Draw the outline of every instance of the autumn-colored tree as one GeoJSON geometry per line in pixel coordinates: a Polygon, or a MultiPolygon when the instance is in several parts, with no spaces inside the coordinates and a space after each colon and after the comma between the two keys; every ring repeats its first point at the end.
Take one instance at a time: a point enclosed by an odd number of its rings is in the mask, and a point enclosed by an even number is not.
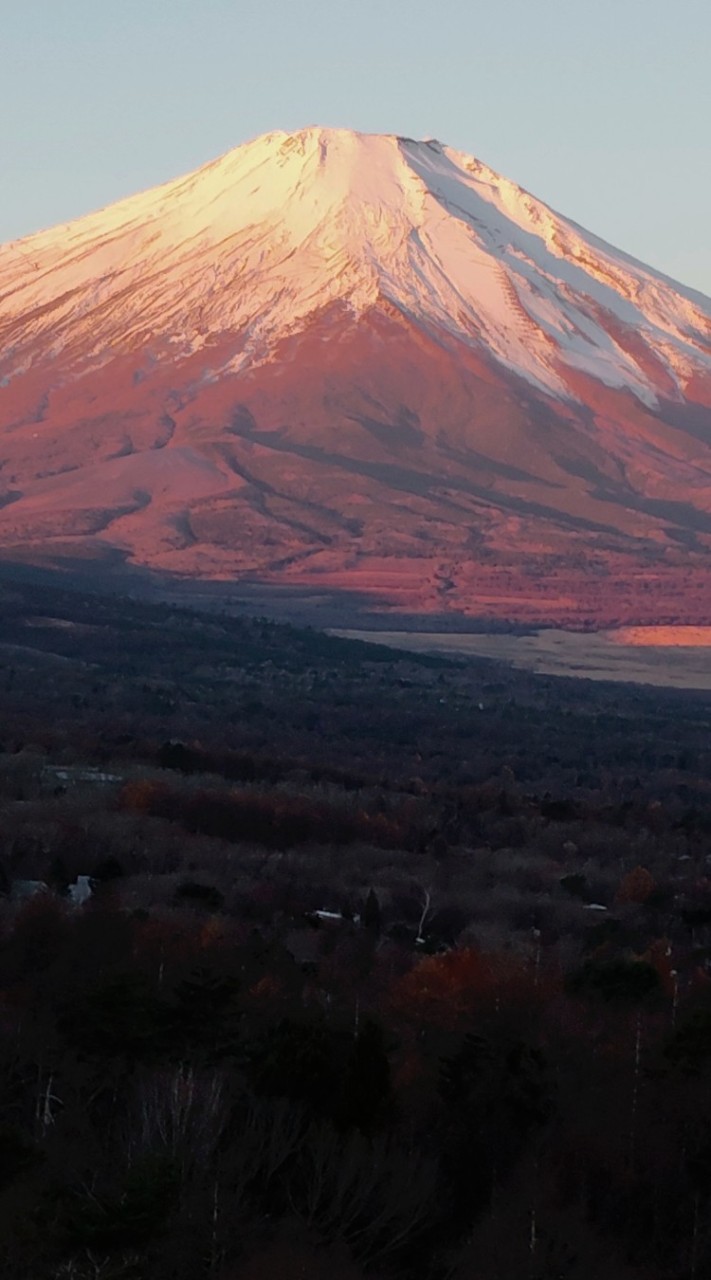
{"type": "Polygon", "coordinates": [[[489,1009],[496,1000],[528,988],[532,980],[522,958],[504,953],[485,954],[472,947],[452,950],[442,954],[424,957],[405,975],[395,983],[390,996],[394,1009],[406,1018],[435,1027],[454,1029],[478,1010],[489,1009]]]}
{"type": "Polygon", "coordinates": [[[120,808],[139,813],[153,813],[168,795],[168,789],[160,782],[146,778],[137,778],[127,781],[121,788],[118,799],[120,808]]]}
{"type": "Polygon", "coordinates": [[[639,864],[624,876],[621,880],[616,893],[615,900],[619,903],[631,903],[642,904],[646,903],[657,888],[657,884],[651,873],[639,864]]]}

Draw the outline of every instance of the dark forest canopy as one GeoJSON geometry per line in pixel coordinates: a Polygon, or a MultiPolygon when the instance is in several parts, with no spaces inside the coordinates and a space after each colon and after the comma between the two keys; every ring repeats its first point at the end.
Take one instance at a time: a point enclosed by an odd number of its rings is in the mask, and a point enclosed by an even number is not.
{"type": "Polygon", "coordinates": [[[10,1280],[196,1280],[600,1280],[701,1280],[711,1266],[711,696],[533,677],[493,663],[417,658],[256,619],[236,619],[97,595],[0,576],[0,1270],[10,1280]],[[88,877],[92,896],[77,906],[79,877],[88,877]]]}

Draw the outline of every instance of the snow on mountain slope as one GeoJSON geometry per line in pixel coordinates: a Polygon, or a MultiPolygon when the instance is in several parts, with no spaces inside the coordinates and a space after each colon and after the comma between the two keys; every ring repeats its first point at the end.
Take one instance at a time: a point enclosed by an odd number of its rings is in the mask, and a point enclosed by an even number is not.
{"type": "Polygon", "coordinates": [[[542,621],[711,623],[711,302],[605,244],[478,161],[434,142],[311,128],[266,135],[189,175],[71,223],[0,248],[0,550],[11,556],[125,563],[194,578],[245,579],[356,595],[412,612],[483,614],[542,621]]]}
{"type": "Polygon", "coordinates": [[[583,372],[611,387],[628,388],[649,405],[661,394],[681,398],[689,379],[711,367],[711,303],[603,244],[476,160],[439,144],[337,130],[309,129],[295,135],[273,133],[241,147],[195,173],[81,219],[0,249],[0,333],[3,345],[0,373],[6,383],[39,361],[62,359],[74,372],[142,347],[156,360],[181,359],[226,334],[234,335],[234,351],[221,367],[207,366],[206,377],[265,359],[279,340],[303,327],[315,313],[339,300],[360,315],[384,298],[423,325],[485,349],[502,364],[553,395],[578,399],[569,371],[583,372]]]}

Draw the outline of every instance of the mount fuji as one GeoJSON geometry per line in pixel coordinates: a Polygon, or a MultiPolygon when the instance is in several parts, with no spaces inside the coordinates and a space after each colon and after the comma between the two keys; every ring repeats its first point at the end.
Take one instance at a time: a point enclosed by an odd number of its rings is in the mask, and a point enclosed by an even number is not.
{"type": "Polygon", "coordinates": [[[604,243],[479,161],[439,142],[312,128],[260,137],[181,179],[0,249],[0,556],[44,563],[144,568],[173,578],[249,582],[331,594],[385,611],[601,626],[621,621],[711,623],[711,301],[604,243]]]}

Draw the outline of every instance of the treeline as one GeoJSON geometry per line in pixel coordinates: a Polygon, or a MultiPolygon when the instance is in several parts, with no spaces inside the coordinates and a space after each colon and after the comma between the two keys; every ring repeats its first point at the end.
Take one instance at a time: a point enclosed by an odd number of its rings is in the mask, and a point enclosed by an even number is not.
{"type": "Polygon", "coordinates": [[[119,805],[124,808],[181,823],[190,833],[198,833],[235,843],[256,843],[270,849],[288,849],[308,843],[341,846],[363,839],[378,848],[411,849],[416,836],[409,822],[391,814],[370,812],[276,790],[261,792],[244,789],[214,790],[203,788],[188,791],[157,781],[137,781],[124,785],[119,796],[119,805]]]}

